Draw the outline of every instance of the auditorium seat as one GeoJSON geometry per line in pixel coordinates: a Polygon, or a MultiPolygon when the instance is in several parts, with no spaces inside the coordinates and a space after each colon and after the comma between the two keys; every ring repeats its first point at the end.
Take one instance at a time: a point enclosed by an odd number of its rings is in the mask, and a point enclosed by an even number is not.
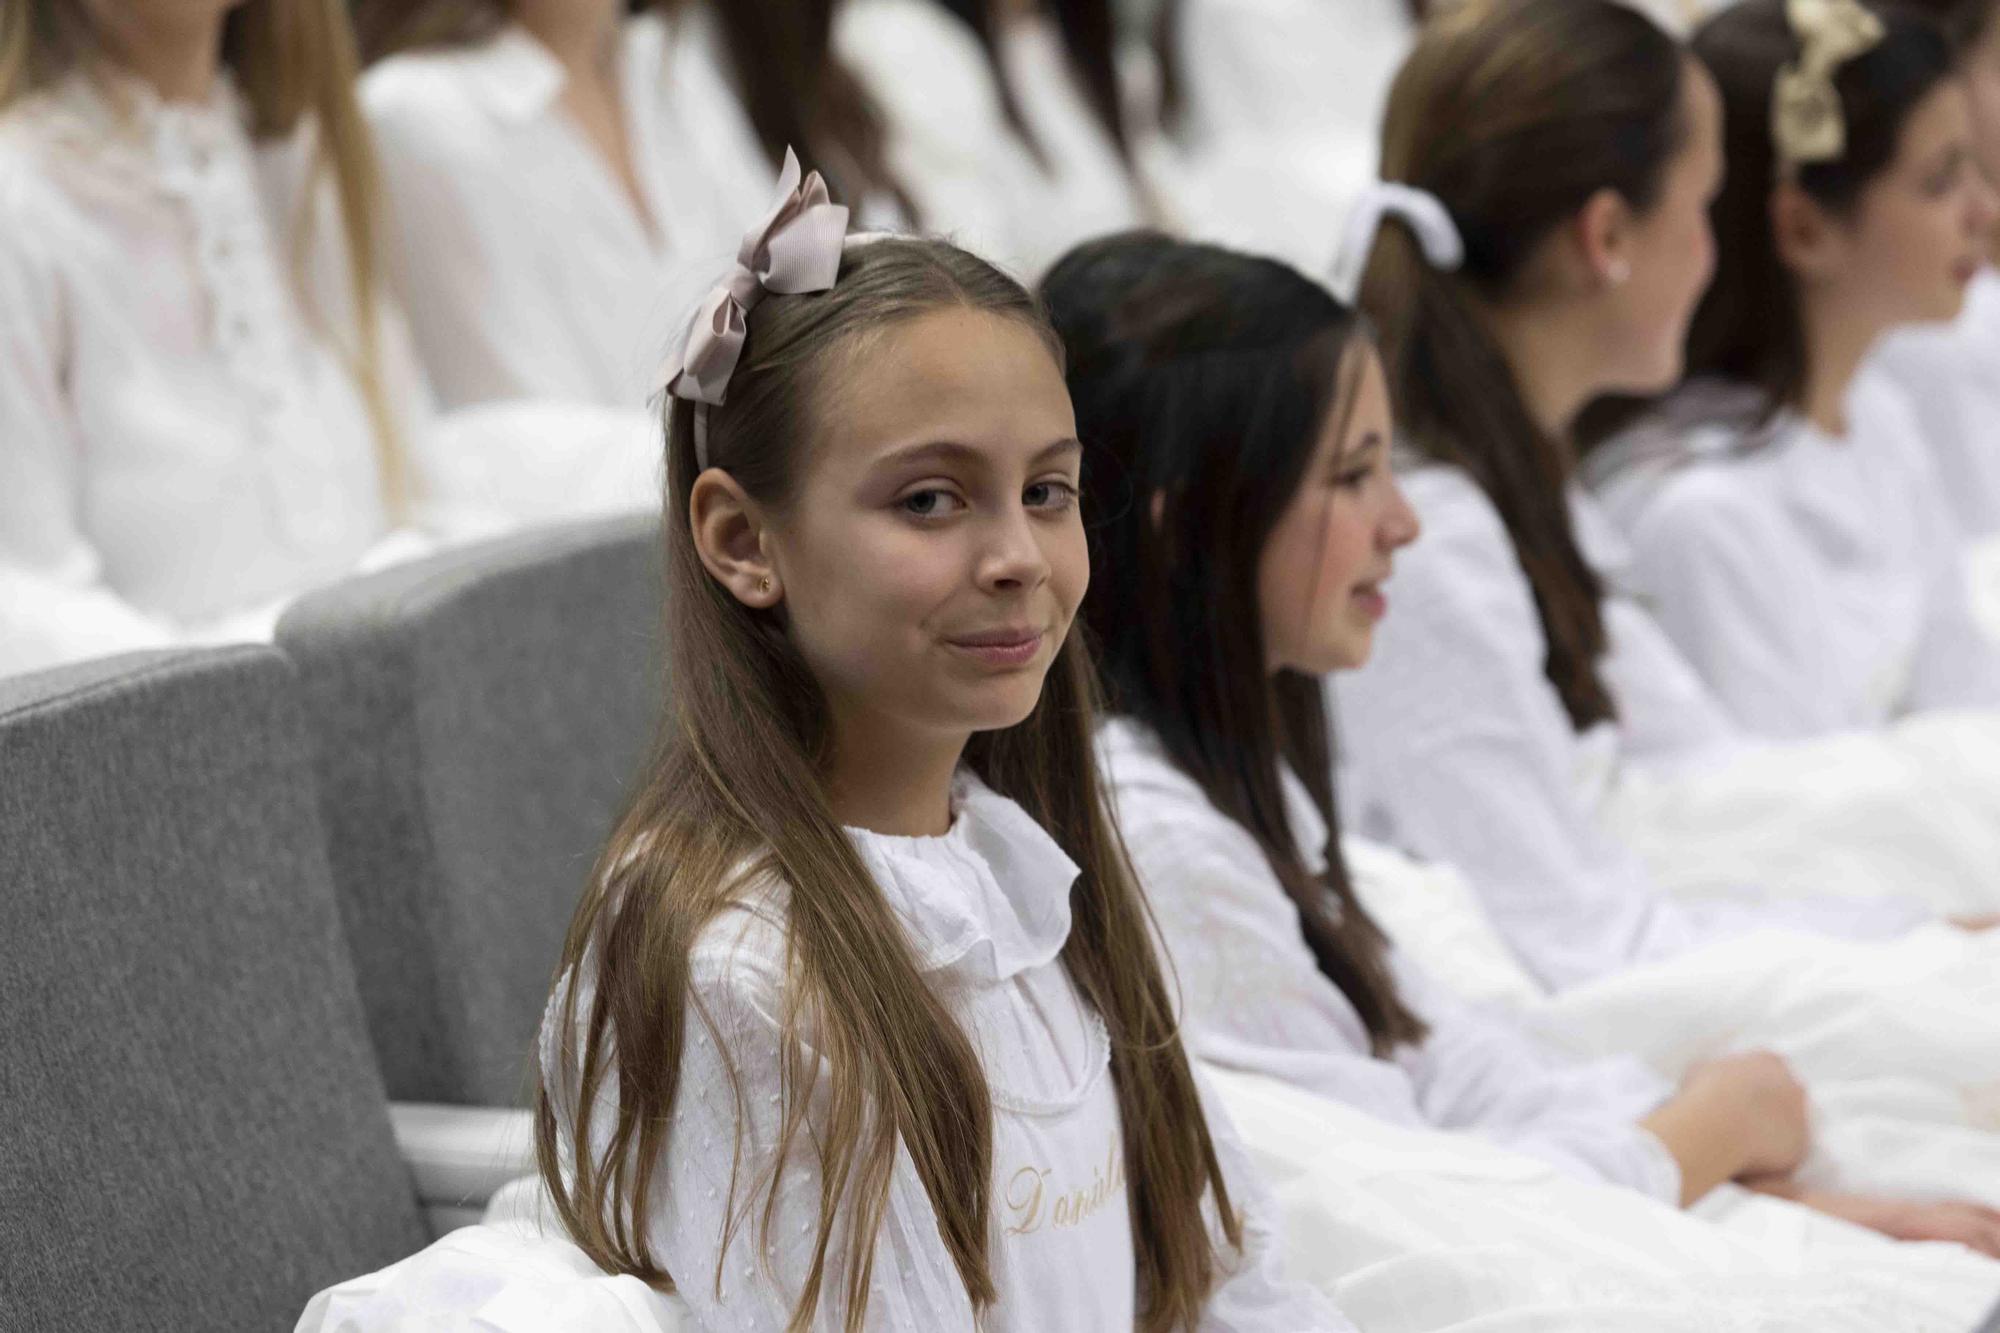
{"type": "Polygon", "coordinates": [[[280,620],[276,642],[297,666],[314,746],[330,860],[370,1026],[406,1152],[420,1163],[420,1189],[433,1207],[433,1228],[474,1218],[495,1187],[531,1167],[531,1139],[522,1112],[532,1088],[532,1048],[561,944],[584,881],[653,736],[661,689],[661,583],[656,520],[644,516],[565,526],[458,549],[306,596],[280,620]]]}
{"type": "Polygon", "coordinates": [[[275,650],[247,647],[127,655],[0,680],[0,1066],[0,1216],[10,1219],[0,1274],[0,1324],[9,1329],[283,1329],[318,1287],[395,1260],[426,1240],[409,1173],[399,1157],[336,913],[292,669],[275,650]]]}

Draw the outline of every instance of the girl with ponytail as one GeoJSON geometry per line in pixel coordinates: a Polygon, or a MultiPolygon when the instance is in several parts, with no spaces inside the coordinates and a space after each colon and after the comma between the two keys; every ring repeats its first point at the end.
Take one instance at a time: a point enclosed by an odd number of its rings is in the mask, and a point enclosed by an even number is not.
{"type": "MultiPolygon", "coordinates": [[[[1361,304],[1376,324],[1400,442],[1411,458],[1401,480],[1425,532],[1398,560],[1392,612],[1376,632],[1371,661],[1333,683],[1350,824],[1466,874],[1492,927],[1568,1016],[1560,1025],[1579,1050],[1644,1052],[1659,1069],[1679,1070],[1692,1052],[1757,1033],[1792,1060],[1807,1084],[1893,1065],[1962,1096],[1991,1076],[1993,970],[2000,939],[1942,925],[1911,901],[1795,894],[1761,879],[1749,860],[1723,864],[1692,893],[1669,896],[1620,821],[1623,789],[1658,776],[1757,760],[1643,608],[1613,593],[1619,543],[1576,484],[1575,419],[1599,395],[1658,393],[1678,379],[1685,332],[1712,265],[1707,209],[1720,183],[1720,105],[1713,79],[1645,18],[1610,0],[1472,0],[1429,28],[1394,85],[1384,135],[1389,214],[1363,271],[1361,304]],[[1800,1018],[1841,995],[1841,1021],[1800,1027],[1800,1018]],[[1914,1010],[1930,1023],[1921,1053],[1904,1038],[1914,1010]]],[[[1816,827],[1823,865],[1881,833],[1866,822],[1839,842],[1838,819],[1863,807],[1839,782],[1827,807],[1816,806],[1811,756],[1791,757],[1788,786],[1758,793],[1767,844],[1816,827]]],[[[1960,1177],[1925,1164],[1900,1177],[1878,1159],[1876,1180],[1949,1192],[1960,1177]]],[[[1921,788],[1889,784],[1877,804],[1921,820],[1921,788]]],[[[1655,860],[1701,850],[1663,838],[1655,860]]],[[[1422,949],[1422,923],[1397,940],[1422,949]]]]}

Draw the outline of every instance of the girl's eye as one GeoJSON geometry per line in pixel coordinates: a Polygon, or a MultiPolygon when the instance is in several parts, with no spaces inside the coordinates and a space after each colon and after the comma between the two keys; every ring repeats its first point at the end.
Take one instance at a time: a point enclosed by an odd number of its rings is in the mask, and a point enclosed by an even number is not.
{"type": "Polygon", "coordinates": [[[1374,469],[1370,467],[1349,471],[1336,476],[1335,483],[1341,489],[1352,491],[1360,490],[1374,474],[1374,469]]]}
{"type": "Polygon", "coordinates": [[[1024,502],[1032,508],[1060,511],[1069,508],[1079,496],[1077,488],[1065,481],[1049,481],[1030,484],[1023,493],[1024,502]]]}
{"type": "Polygon", "coordinates": [[[897,502],[906,513],[919,518],[930,518],[943,517],[965,506],[954,494],[940,488],[931,488],[910,493],[897,502]]]}

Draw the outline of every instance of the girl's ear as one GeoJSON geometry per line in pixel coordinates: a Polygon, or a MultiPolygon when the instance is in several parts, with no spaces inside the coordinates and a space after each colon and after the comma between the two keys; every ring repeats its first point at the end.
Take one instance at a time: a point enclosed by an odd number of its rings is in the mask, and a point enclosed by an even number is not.
{"type": "Polygon", "coordinates": [[[1783,265],[1804,280],[1810,281],[1828,276],[1839,268],[1843,260],[1842,229],[1816,201],[1794,182],[1782,181],[1772,190],[1769,208],[1770,220],[1777,257],[1783,265]]]}
{"type": "Polygon", "coordinates": [[[766,522],[761,508],[725,470],[711,467],[696,478],[689,499],[689,522],[697,554],[710,575],[744,605],[757,609],[769,609],[782,601],[783,591],[766,547],[766,522]]]}
{"type": "Polygon", "coordinates": [[[1622,285],[1632,274],[1631,251],[1635,221],[1630,204],[1615,190],[1604,188],[1593,193],[1576,215],[1572,230],[1584,285],[1591,289],[1622,285]]]}

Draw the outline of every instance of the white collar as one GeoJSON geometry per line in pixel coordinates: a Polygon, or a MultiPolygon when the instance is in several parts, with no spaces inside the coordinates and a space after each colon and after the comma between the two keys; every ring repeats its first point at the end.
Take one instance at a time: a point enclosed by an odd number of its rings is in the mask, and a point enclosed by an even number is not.
{"type": "Polygon", "coordinates": [[[219,68],[208,98],[201,102],[167,101],[142,77],[107,65],[100,68],[74,70],[29,104],[29,113],[56,140],[95,156],[129,159],[135,156],[161,168],[175,168],[191,160],[202,163],[238,142],[246,142],[247,113],[230,70],[219,68]]]}
{"type": "Polygon", "coordinates": [[[921,971],[947,970],[982,983],[996,983],[1056,959],[1068,937],[1071,923],[1070,892],[1081,871],[1054,839],[1015,802],[993,791],[968,771],[961,770],[953,783],[951,827],[936,837],[902,837],[849,828],[845,831],[908,934],[921,971]]]}

